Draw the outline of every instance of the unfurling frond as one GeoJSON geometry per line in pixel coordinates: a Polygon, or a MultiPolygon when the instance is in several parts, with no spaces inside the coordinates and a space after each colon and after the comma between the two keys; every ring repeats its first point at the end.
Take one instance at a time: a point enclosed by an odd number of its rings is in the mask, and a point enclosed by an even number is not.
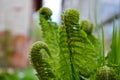
{"type": "Polygon", "coordinates": [[[40,80],[82,80],[86,78],[88,78],[89,79],[92,74],[93,76],[95,71],[96,71],[98,60],[98,54],[95,50],[99,48],[95,46],[97,43],[93,44],[95,43],[92,41],[97,41],[97,40],[92,34],[92,30],[93,26],[94,25],[90,24],[90,28],[88,22],[84,21],[83,20],[80,24],[79,17],[79,13],[77,10],[73,9],[69,9],[62,13],[61,18],[61,25],[59,28],[56,23],[51,21],[51,17],[52,13],[48,8],[43,8],[39,10],[40,19],[40,23],[43,35],[44,41],[46,43],[38,42],[34,43],[31,49],[31,61],[33,65],[36,69],[40,80]]]}
{"type": "Polygon", "coordinates": [[[51,55],[49,50],[47,46],[44,42],[38,41],[39,42],[35,42],[32,46],[30,53],[30,57],[32,65],[33,65],[37,72],[37,75],[40,80],[43,80],[54,79],[55,77],[53,73],[49,63],[48,62],[48,58],[51,58],[51,55]],[[47,53],[48,54],[42,53],[42,49],[44,49],[47,53]]]}
{"type": "MultiPolygon", "coordinates": [[[[98,56],[95,51],[95,49],[93,45],[87,37],[87,35],[85,31],[81,29],[81,27],[78,22],[79,22],[79,14],[77,10],[71,9],[69,9],[64,13],[62,18],[64,18],[62,24],[60,28],[60,34],[59,32],[60,39],[59,37],[60,43],[60,47],[61,51],[60,55],[62,55],[62,59],[61,57],[59,58],[64,60],[64,64],[61,64],[62,68],[65,64],[67,68],[67,71],[72,71],[70,72],[66,72],[66,70],[63,70],[62,76],[61,76],[63,80],[66,80],[67,78],[65,79],[66,76],[68,76],[63,74],[68,73],[68,75],[72,75],[71,76],[69,80],[78,80],[82,77],[79,76],[84,76],[85,78],[85,76],[89,77],[91,73],[92,74],[96,68],[97,64],[96,65],[97,61],[97,56],[98,56]],[[69,66],[71,67],[68,67],[69,66]]],[[[62,61],[61,59],[60,61],[62,61]]],[[[65,67],[64,69],[66,69],[65,67]]]]}

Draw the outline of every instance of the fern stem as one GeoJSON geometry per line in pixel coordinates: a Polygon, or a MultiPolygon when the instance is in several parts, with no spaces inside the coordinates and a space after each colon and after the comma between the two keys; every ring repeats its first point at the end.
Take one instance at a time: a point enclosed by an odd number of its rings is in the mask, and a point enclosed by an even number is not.
{"type": "MultiPolygon", "coordinates": [[[[72,60],[73,55],[71,54],[73,54],[71,50],[72,50],[72,49],[69,43],[70,43],[70,34],[69,36],[70,32],[69,31],[71,30],[67,29],[66,31],[67,35],[67,39],[68,47],[70,58],[70,64],[71,62],[70,66],[71,64],[72,76],[72,80],[76,80],[74,74],[75,76],[75,72],[72,60]]],[[[69,28],[70,28],[70,27],[69,26],[69,28]]]]}
{"type": "Polygon", "coordinates": [[[69,56],[71,56],[67,53],[69,53],[67,41],[67,35],[66,31],[67,33],[66,28],[64,22],[64,11],[61,16],[61,27],[59,29],[59,41],[60,51],[60,55],[59,53],[60,57],[60,69],[63,68],[62,70],[65,71],[61,74],[61,78],[64,80],[72,80],[72,76],[70,75],[72,75],[71,70],[71,65],[68,63],[70,63],[69,56]],[[62,67],[66,66],[65,67],[65,68],[62,67]],[[67,73],[66,74],[66,75],[63,74],[67,73]],[[63,77],[63,75],[64,75],[64,76],[63,77]]]}

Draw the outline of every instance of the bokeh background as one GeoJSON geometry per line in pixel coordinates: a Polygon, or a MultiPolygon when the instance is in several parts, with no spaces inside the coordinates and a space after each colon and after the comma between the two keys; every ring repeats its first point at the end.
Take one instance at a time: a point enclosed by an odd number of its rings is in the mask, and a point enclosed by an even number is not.
{"type": "Polygon", "coordinates": [[[100,32],[101,32],[101,23],[104,27],[105,33],[105,51],[107,54],[107,50],[108,52],[111,41],[113,24],[113,21],[115,21],[116,26],[120,27],[120,0],[0,0],[0,80],[37,80],[36,76],[33,74],[35,73],[34,69],[30,66],[29,55],[29,50],[31,46],[32,43],[39,40],[42,40],[41,29],[39,22],[38,12],[37,12],[42,6],[49,7],[53,12],[52,20],[60,25],[60,16],[61,12],[69,8],[74,8],[80,11],[80,20],[84,20],[85,19],[90,21],[94,23],[94,35],[98,36],[97,35],[98,31],[100,32]],[[98,26],[98,30],[97,32],[96,29],[98,26]]]}

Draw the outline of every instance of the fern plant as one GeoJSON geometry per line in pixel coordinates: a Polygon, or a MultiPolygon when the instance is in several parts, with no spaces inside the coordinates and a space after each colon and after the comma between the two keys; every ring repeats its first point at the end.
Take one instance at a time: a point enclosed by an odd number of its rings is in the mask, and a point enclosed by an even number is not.
{"type": "Polygon", "coordinates": [[[112,38],[111,49],[108,54],[107,61],[107,65],[111,67],[115,70],[115,74],[116,80],[119,80],[120,78],[120,57],[119,59],[120,53],[120,28],[117,28],[116,23],[115,25],[115,21],[113,21],[113,27],[112,38]]]}
{"type": "Polygon", "coordinates": [[[36,70],[37,71],[37,75],[40,80],[81,80],[92,79],[93,76],[96,71],[96,69],[98,65],[98,60],[99,58],[97,50],[98,49],[100,44],[99,43],[98,39],[95,38],[92,34],[93,23],[92,25],[89,21],[80,21],[79,18],[79,13],[77,10],[73,9],[69,9],[63,12],[61,16],[61,25],[59,28],[56,23],[52,22],[51,19],[52,12],[49,8],[45,7],[44,7],[39,10],[40,20],[40,24],[42,28],[44,41],[39,41],[34,43],[31,48],[30,55],[30,59],[32,64],[36,70]],[[95,41],[95,43],[93,42],[91,41],[95,41]]]}
{"type": "MultiPolygon", "coordinates": [[[[115,21],[113,21],[113,27],[112,38],[112,42],[110,47],[111,49],[108,53],[107,57],[105,58],[105,56],[102,57],[104,58],[103,60],[104,64],[99,68],[97,73],[96,80],[120,80],[120,57],[119,59],[120,53],[120,28],[117,28],[116,24],[115,26],[115,21]]],[[[103,27],[102,32],[102,36],[103,38],[102,43],[104,44],[104,29],[103,27]]],[[[104,50],[103,51],[102,49],[103,56],[104,55],[104,50]]],[[[104,49],[104,47],[104,46],[103,44],[103,48],[104,49]]]]}
{"type": "Polygon", "coordinates": [[[101,48],[100,57],[99,68],[97,69],[96,76],[95,80],[116,80],[115,76],[115,72],[113,68],[107,65],[105,58],[104,47],[104,29],[102,25],[102,35],[101,48]]]}
{"type": "Polygon", "coordinates": [[[59,52],[58,53],[59,49],[58,46],[57,33],[58,27],[56,23],[50,21],[52,20],[50,19],[52,14],[52,12],[49,8],[45,7],[43,9],[42,7],[39,11],[40,23],[42,30],[43,38],[44,38],[43,42],[40,41],[39,43],[39,41],[33,44],[32,48],[30,54],[31,52],[31,59],[30,57],[32,64],[33,62],[33,65],[35,68],[37,72],[37,75],[40,80],[45,80],[54,79],[55,77],[55,73],[56,69],[55,71],[56,65],[54,64],[58,63],[57,56],[59,52]],[[53,67],[55,68],[51,68],[51,64],[53,67]],[[52,56],[51,54],[52,52],[52,56]],[[51,49],[48,49],[49,48],[51,49]],[[52,59],[54,60],[51,60],[52,59]]]}

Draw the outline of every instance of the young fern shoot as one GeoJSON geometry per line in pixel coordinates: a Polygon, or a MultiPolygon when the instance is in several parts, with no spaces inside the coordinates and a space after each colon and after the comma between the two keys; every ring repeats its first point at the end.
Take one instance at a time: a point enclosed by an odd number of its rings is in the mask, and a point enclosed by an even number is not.
{"type": "Polygon", "coordinates": [[[46,55],[44,54],[43,54],[41,50],[43,49],[47,52],[46,56],[47,54],[51,59],[51,55],[49,50],[47,46],[44,42],[38,41],[39,42],[35,42],[32,46],[30,53],[30,56],[31,62],[35,69],[36,69],[37,73],[36,75],[38,76],[39,80],[46,80],[55,78],[55,75],[54,75],[50,66],[47,62],[47,58],[46,60],[42,55],[46,55]]]}
{"type": "MultiPolygon", "coordinates": [[[[82,30],[80,25],[79,22],[79,12],[77,10],[73,9],[69,9],[64,12],[64,26],[60,27],[60,30],[63,30],[64,28],[64,33],[60,31],[60,35],[58,36],[62,36],[60,38],[61,43],[60,41],[60,48],[65,51],[61,51],[63,52],[59,54],[61,55],[64,54],[67,60],[65,61],[69,61],[66,63],[71,67],[69,67],[70,69],[69,70],[71,71],[70,76],[71,74],[71,79],[69,80],[78,80],[86,78],[84,77],[88,77],[88,78],[93,74],[95,69],[97,66],[97,57],[96,53],[97,54],[93,45],[88,38],[86,33],[83,29],[82,30]],[[67,44],[66,45],[66,46],[63,45],[67,44]],[[91,65],[92,64],[94,65],[91,65]]],[[[66,76],[65,75],[60,77],[64,78],[63,80],[67,80],[65,78],[66,76]]],[[[61,75],[65,74],[66,73],[65,70],[61,69],[64,71],[61,75]]],[[[87,27],[89,26],[84,26],[87,27]]],[[[60,65],[63,66],[65,65],[60,65]]]]}
{"type": "Polygon", "coordinates": [[[61,26],[59,27],[58,28],[57,24],[51,21],[50,17],[52,14],[51,10],[48,8],[44,7],[39,10],[40,19],[40,23],[43,33],[44,42],[39,41],[33,44],[31,50],[30,55],[31,61],[33,65],[37,72],[38,76],[40,80],[81,80],[90,79],[91,76],[94,75],[95,72],[98,65],[97,66],[98,60],[98,52],[95,50],[98,50],[99,41],[92,35],[92,29],[93,25],[91,24],[90,28],[87,21],[87,25],[83,24],[83,21],[80,25],[79,20],[79,12],[75,9],[68,9],[62,13],[61,18],[61,26]],[[91,41],[95,41],[95,43],[93,42],[91,41]]]}
{"type": "Polygon", "coordinates": [[[57,32],[58,34],[58,27],[56,23],[51,21],[51,18],[52,12],[49,8],[45,7],[41,8],[38,12],[39,12],[40,25],[42,30],[42,33],[44,40],[43,42],[39,41],[34,43],[32,46],[30,53],[31,62],[35,69],[36,69],[38,78],[41,80],[51,80],[55,79],[57,80],[56,78],[57,74],[56,69],[57,69],[56,65],[57,66],[56,64],[58,63],[58,57],[57,57],[59,52],[58,43],[57,32]],[[47,55],[48,53],[49,55],[49,56],[47,55]]]}

